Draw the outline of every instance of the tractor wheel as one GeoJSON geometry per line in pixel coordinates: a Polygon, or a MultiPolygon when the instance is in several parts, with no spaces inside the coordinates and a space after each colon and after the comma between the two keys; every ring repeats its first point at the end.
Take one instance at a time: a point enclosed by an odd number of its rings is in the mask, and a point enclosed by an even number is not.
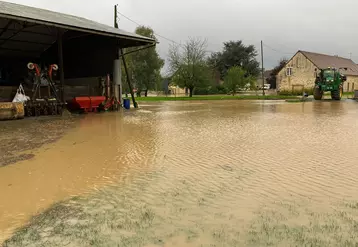
{"type": "Polygon", "coordinates": [[[321,100],[323,96],[323,91],[319,90],[321,89],[317,87],[314,89],[314,99],[317,100],[321,100]]]}
{"type": "Polygon", "coordinates": [[[343,93],[343,88],[340,88],[340,89],[332,91],[331,92],[331,96],[333,100],[341,100],[343,93]]]}

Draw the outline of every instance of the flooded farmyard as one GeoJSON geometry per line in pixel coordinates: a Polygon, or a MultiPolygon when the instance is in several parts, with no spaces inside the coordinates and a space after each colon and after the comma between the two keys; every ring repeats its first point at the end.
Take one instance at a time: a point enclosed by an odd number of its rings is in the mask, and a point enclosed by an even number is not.
{"type": "Polygon", "coordinates": [[[49,120],[43,125],[36,120],[1,123],[3,165],[0,169],[0,241],[5,246],[239,246],[353,246],[357,245],[358,210],[357,177],[358,165],[357,121],[358,105],[355,101],[288,103],[281,101],[213,101],[209,102],[183,102],[141,103],[141,109],[117,113],[91,114],[66,120],[49,120]],[[27,138],[33,138],[33,147],[19,147],[9,139],[11,132],[18,138],[17,144],[27,138]],[[33,130],[39,125],[58,130],[43,132],[37,139],[24,129],[33,130]],[[14,146],[11,150],[4,147],[10,144],[14,146]]]}

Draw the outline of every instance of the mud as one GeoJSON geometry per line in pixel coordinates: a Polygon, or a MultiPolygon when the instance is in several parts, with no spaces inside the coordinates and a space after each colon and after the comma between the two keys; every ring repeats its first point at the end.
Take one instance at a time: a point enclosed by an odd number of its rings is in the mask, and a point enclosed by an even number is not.
{"type": "Polygon", "coordinates": [[[13,121],[0,121],[0,168],[9,165],[13,164],[19,161],[31,159],[35,156],[31,151],[39,148],[44,145],[55,141],[65,134],[67,130],[74,127],[75,119],[79,117],[67,115],[63,117],[44,117],[13,121]]]}
{"type": "Polygon", "coordinates": [[[32,159],[5,167],[0,175],[0,193],[8,198],[6,202],[0,202],[0,210],[7,211],[0,229],[9,229],[16,225],[18,229],[4,232],[8,237],[3,246],[350,246],[357,246],[356,232],[358,223],[357,168],[358,155],[356,151],[358,144],[354,137],[358,134],[357,122],[358,104],[352,101],[291,103],[279,102],[249,102],[179,102],[142,104],[142,109],[123,113],[94,115],[88,116],[76,123],[76,129],[40,152],[32,159]],[[45,161],[54,156],[49,169],[45,161]],[[32,168],[28,177],[28,166],[32,168]],[[20,181],[12,178],[20,176],[20,181]]]}

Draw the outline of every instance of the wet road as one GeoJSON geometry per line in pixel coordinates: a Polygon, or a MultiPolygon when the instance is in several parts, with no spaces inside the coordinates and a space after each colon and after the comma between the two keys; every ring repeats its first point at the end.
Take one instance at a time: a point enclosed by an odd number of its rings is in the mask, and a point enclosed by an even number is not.
{"type": "Polygon", "coordinates": [[[355,228],[358,223],[357,164],[358,104],[352,101],[291,103],[276,101],[214,101],[210,102],[171,102],[142,104],[140,110],[130,112],[90,115],[75,120],[75,125],[57,142],[48,144],[33,152],[34,158],[0,168],[0,215],[0,236],[9,237],[16,227],[24,225],[32,215],[45,212],[32,220],[26,231],[20,230],[6,244],[10,246],[63,246],[87,246],[91,244],[101,246],[195,246],[234,246],[243,245],[262,246],[271,244],[281,246],[313,244],[317,246],[337,246],[343,243],[354,244],[355,228]],[[44,212],[54,203],[69,199],[74,196],[80,197],[58,204],[44,212]]]}

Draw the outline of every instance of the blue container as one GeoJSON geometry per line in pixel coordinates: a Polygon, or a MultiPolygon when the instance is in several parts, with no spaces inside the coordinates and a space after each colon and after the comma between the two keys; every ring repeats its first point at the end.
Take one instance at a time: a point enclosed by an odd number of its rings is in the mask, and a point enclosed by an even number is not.
{"type": "Polygon", "coordinates": [[[125,109],[129,110],[130,108],[130,99],[124,99],[124,103],[123,104],[125,109]]]}

